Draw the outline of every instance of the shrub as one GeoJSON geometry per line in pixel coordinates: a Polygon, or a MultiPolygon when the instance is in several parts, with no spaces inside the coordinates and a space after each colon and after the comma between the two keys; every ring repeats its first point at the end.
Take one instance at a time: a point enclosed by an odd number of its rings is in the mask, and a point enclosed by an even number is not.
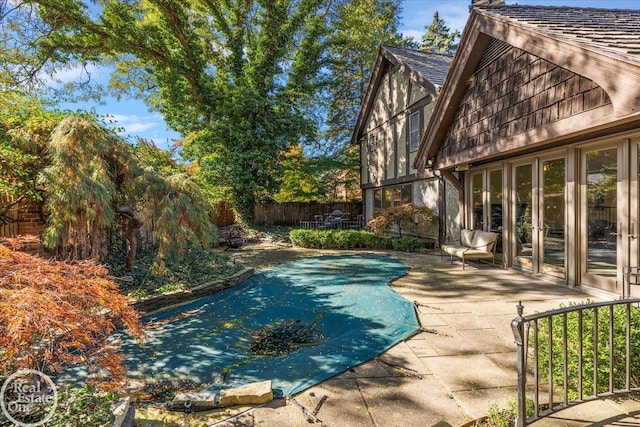
{"type": "Polygon", "coordinates": [[[393,238],[384,236],[378,236],[370,232],[362,230],[311,230],[297,229],[290,232],[290,238],[293,244],[301,247],[323,249],[352,249],[356,248],[373,249],[393,249],[407,251],[416,251],[424,247],[422,243],[418,238],[412,237],[393,238]]]}
{"type": "Polygon", "coordinates": [[[385,209],[382,213],[371,219],[368,223],[369,228],[377,235],[382,235],[391,231],[394,226],[397,227],[397,232],[401,238],[403,231],[423,236],[437,236],[438,232],[438,219],[432,209],[424,206],[417,206],[413,204],[406,204],[399,207],[385,209]]]}
{"type": "MultiPolygon", "coordinates": [[[[513,400],[509,400],[504,406],[502,410],[495,404],[490,407],[486,419],[483,421],[475,424],[476,427],[509,427],[513,426],[518,415],[517,401],[513,400]]],[[[533,400],[527,398],[526,403],[526,416],[529,417],[533,415],[535,410],[533,400]]]]}
{"type": "Polygon", "coordinates": [[[423,244],[419,239],[415,237],[401,237],[396,239],[392,239],[391,241],[393,249],[402,251],[413,252],[417,251],[425,246],[423,244]]]}
{"type": "MultiPolygon", "coordinates": [[[[625,389],[626,359],[626,306],[618,305],[613,308],[613,365],[614,389],[625,389]]],[[[592,395],[594,390],[594,331],[595,309],[585,309],[582,316],[582,338],[583,342],[582,355],[583,371],[582,386],[584,396],[592,395]]],[[[578,327],[579,315],[577,311],[567,314],[567,358],[568,382],[567,387],[569,399],[578,399],[579,361],[579,331],[578,327]]],[[[602,393],[609,390],[609,329],[609,308],[599,308],[598,313],[597,329],[598,333],[597,340],[598,367],[597,378],[598,383],[597,392],[602,393]]],[[[553,382],[556,387],[563,388],[564,376],[563,316],[554,316],[551,320],[553,344],[552,348],[553,360],[553,382]]],[[[631,359],[631,388],[640,385],[640,364],[633,361],[640,360],[640,309],[631,307],[631,320],[632,324],[630,345],[631,359]]],[[[538,321],[539,371],[544,382],[549,373],[549,347],[548,342],[549,320],[538,321]]],[[[533,345],[534,335],[531,331],[530,338],[533,345]]]]}
{"type": "Polygon", "coordinates": [[[64,367],[80,364],[93,374],[98,374],[95,380],[104,384],[120,379],[125,371],[122,356],[108,338],[121,325],[139,338],[142,334],[137,313],[128,303],[128,299],[119,293],[106,268],[89,261],[70,263],[47,260],[9,249],[17,246],[16,239],[0,239],[0,375],[7,375],[21,368],[37,369],[48,374],[62,371],[64,367]]]}
{"type": "Polygon", "coordinates": [[[80,388],[63,388],[58,391],[58,404],[53,417],[46,425],[53,427],[78,426],[108,426],[112,425],[114,417],[111,407],[118,400],[118,396],[112,392],[103,393],[90,386],[85,386],[80,388]]]}

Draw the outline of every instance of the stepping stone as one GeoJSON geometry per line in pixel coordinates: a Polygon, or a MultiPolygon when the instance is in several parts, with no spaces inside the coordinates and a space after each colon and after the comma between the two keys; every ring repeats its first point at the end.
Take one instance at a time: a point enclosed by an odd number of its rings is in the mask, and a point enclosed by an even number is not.
{"type": "Polygon", "coordinates": [[[231,406],[243,404],[261,404],[273,400],[273,394],[271,380],[248,384],[234,388],[228,389],[224,389],[220,391],[220,404],[223,406],[231,406]]]}
{"type": "Polygon", "coordinates": [[[171,408],[174,409],[186,410],[198,408],[211,408],[216,407],[216,395],[213,393],[183,393],[181,392],[176,394],[171,403],[171,408]]]}

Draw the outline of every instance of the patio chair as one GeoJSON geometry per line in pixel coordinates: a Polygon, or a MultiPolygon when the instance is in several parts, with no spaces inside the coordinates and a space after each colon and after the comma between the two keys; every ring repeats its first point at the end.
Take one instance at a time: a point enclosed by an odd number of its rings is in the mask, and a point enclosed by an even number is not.
{"type": "Polygon", "coordinates": [[[241,228],[236,226],[232,226],[228,227],[218,229],[219,237],[219,246],[226,246],[225,250],[232,248],[236,249],[241,247],[244,242],[244,237],[243,237],[241,228]]]}
{"type": "Polygon", "coordinates": [[[314,219],[309,228],[316,229],[322,229],[325,227],[325,223],[324,216],[322,215],[314,215],[314,219]]]}

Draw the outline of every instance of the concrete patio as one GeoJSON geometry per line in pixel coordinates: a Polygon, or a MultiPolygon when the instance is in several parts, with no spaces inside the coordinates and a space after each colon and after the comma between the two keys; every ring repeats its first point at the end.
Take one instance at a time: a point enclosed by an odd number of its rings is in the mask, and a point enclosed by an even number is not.
{"type": "MultiPolygon", "coordinates": [[[[224,426],[306,426],[312,421],[328,426],[459,426],[486,415],[490,406],[496,404],[502,407],[506,401],[515,399],[517,382],[515,348],[509,322],[516,316],[516,305],[522,300],[525,314],[556,308],[561,304],[599,299],[551,282],[484,264],[462,270],[460,264],[452,265],[435,254],[409,254],[400,252],[391,254],[412,267],[409,273],[392,284],[393,288],[417,305],[419,317],[424,331],[390,349],[378,358],[334,377],[295,396],[293,403],[277,400],[263,407],[255,408],[217,425],[224,426]]],[[[598,401],[561,412],[553,419],[537,422],[535,426],[582,425],[609,425],[606,420],[627,425],[640,425],[640,403],[633,401],[622,402],[598,401]]],[[[265,248],[247,246],[235,254],[236,261],[259,268],[302,256],[312,256],[329,252],[282,247],[265,248]]]]}

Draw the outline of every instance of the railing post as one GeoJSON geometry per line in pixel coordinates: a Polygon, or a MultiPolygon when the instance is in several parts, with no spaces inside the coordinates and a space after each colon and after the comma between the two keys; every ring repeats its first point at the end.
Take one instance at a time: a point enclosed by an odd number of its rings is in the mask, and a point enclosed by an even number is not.
{"type": "Polygon", "coordinates": [[[524,308],[520,301],[517,307],[518,316],[512,320],[511,325],[517,347],[518,393],[518,416],[515,425],[517,427],[524,427],[526,424],[526,362],[525,345],[524,320],[522,316],[524,308]]]}

